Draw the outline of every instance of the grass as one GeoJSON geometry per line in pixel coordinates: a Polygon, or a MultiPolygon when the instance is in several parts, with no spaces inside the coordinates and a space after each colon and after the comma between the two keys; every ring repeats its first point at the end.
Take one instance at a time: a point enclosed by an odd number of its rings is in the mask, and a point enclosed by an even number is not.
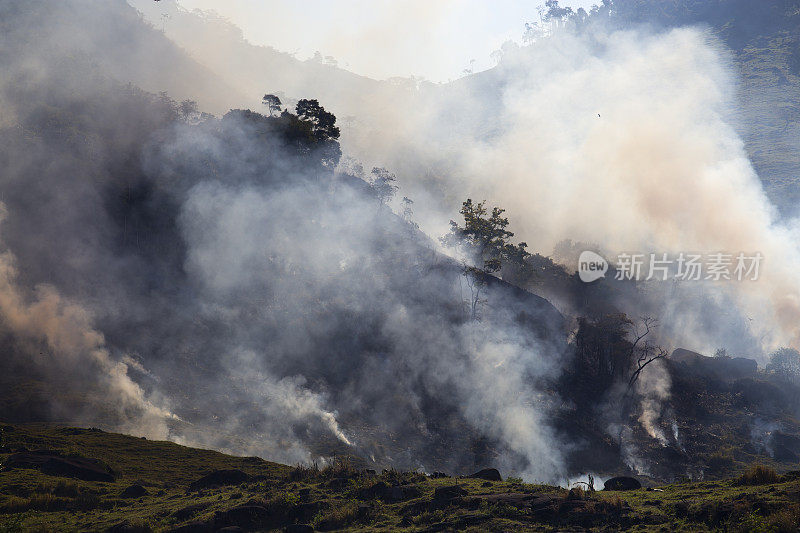
{"type": "Polygon", "coordinates": [[[430,478],[421,473],[387,470],[377,473],[358,468],[345,456],[319,465],[284,466],[254,458],[234,457],[215,452],[97,431],[39,425],[4,428],[1,461],[16,447],[47,448],[104,460],[120,475],[114,483],[91,482],[48,476],[34,470],[19,469],[0,472],[0,531],[53,531],[102,530],[123,523],[138,531],[164,531],[196,521],[210,521],[243,506],[264,510],[262,529],[279,531],[289,523],[309,523],[317,530],[378,531],[458,530],[469,531],[538,531],[600,529],[628,529],[636,531],[796,531],[800,518],[800,479],[792,475],[781,476],[768,466],[754,465],[733,479],[663,485],[660,491],[590,492],[580,486],[570,489],[526,483],[512,476],[502,483],[462,478],[430,478]],[[252,477],[243,484],[188,492],[188,485],[211,470],[240,469],[252,477]],[[462,487],[469,495],[451,500],[434,500],[434,490],[455,485],[462,487]],[[134,482],[143,485],[150,494],[134,499],[119,498],[120,493],[134,482]],[[373,489],[384,486],[404,488],[398,500],[384,492],[377,496],[373,489]],[[530,507],[530,497],[546,502],[541,509],[530,507]]]}

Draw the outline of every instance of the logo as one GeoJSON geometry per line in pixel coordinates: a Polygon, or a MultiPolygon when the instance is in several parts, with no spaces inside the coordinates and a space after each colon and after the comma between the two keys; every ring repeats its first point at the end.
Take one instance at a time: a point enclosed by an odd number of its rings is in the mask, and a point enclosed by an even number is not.
{"type": "Polygon", "coordinates": [[[592,282],[600,278],[604,277],[608,269],[608,262],[600,255],[592,251],[582,251],[579,257],[578,271],[581,281],[588,283],[592,282]]]}

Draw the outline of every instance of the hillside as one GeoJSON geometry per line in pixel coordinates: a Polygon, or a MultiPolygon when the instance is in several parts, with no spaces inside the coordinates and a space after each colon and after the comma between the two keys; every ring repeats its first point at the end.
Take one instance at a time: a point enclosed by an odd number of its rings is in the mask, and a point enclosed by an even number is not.
{"type": "Polygon", "coordinates": [[[706,531],[724,529],[728,531],[792,531],[799,514],[800,476],[795,472],[780,476],[764,469],[764,478],[749,478],[745,485],[734,479],[711,482],[669,484],[635,490],[587,492],[526,483],[508,477],[502,481],[394,471],[375,472],[354,467],[345,457],[320,469],[285,466],[250,457],[239,457],[94,430],[42,425],[2,425],[0,456],[0,527],[5,531],[32,530],[73,530],[129,532],[164,531],[215,531],[228,526],[228,531],[347,531],[477,531],[510,530],[518,531],[585,530],[596,527],[642,531],[706,531]],[[87,470],[59,471],[52,466],[36,468],[20,466],[20,457],[34,450],[46,450],[50,457],[97,459],[113,471],[114,481],[84,481],[87,470]]]}

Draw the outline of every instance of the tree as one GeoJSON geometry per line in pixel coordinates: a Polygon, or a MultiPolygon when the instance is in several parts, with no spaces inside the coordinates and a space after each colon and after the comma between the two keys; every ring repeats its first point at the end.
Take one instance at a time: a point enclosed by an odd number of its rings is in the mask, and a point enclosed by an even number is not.
{"type": "Polygon", "coordinates": [[[375,195],[378,199],[381,205],[386,204],[394,195],[398,188],[394,183],[396,180],[396,176],[384,168],[374,167],[371,172],[370,185],[375,195]]]}
{"type": "Polygon", "coordinates": [[[282,103],[279,97],[273,94],[265,94],[262,99],[262,103],[268,108],[270,116],[274,116],[273,115],[274,110],[280,112],[282,103]]]}
{"type": "Polygon", "coordinates": [[[184,100],[178,105],[177,110],[179,117],[184,121],[188,121],[194,117],[198,114],[198,105],[196,101],[191,100],[187,99],[188,100],[184,100]]]}
{"type": "Polygon", "coordinates": [[[507,229],[509,222],[508,218],[502,216],[505,210],[497,207],[493,207],[490,215],[485,205],[485,201],[474,203],[471,199],[467,199],[462,205],[460,212],[464,218],[464,226],[460,226],[454,221],[450,221],[451,230],[449,234],[442,238],[442,242],[447,245],[459,248],[474,260],[486,273],[494,273],[500,270],[504,261],[510,261],[519,262],[524,261],[529,254],[526,250],[527,244],[522,242],[515,246],[507,241],[515,234],[507,229]]]}
{"type": "Polygon", "coordinates": [[[296,113],[299,118],[312,124],[312,132],[318,141],[325,141],[338,139],[340,135],[340,131],[336,125],[336,119],[335,115],[325,110],[316,99],[300,99],[296,106],[296,113]]]}
{"type": "Polygon", "coordinates": [[[642,317],[638,323],[623,314],[608,314],[593,320],[582,317],[578,319],[578,327],[573,342],[575,349],[575,363],[570,373],[569,384],[581,392],[573,396],[582,400],[594,402],[609,391],[617,384],[625,384],[625,397],[629,397],[645,368],[655,361],[666,357],[667,352],[659,346],[653,344],[649,339],[656,326],[656,321],[650,317],[642,317]]]}
{"type": "Polygon", "coordinates": [[[336,124],[336,116],[323,108],[316,99],[300,99],[296,106],[296,112],[299,119],[303,122],[310,124],[312,140],[316,145],[323,166],[332,168],[337,165],[341,156],[341,150],[337,140],[340,135],[340,131],[336,124]]]}
{"type": "Polygon", "coordinates": [[[462,205],[460,212],[464,218],[464,227],[454,221],[450,221],[451,229],[450,233],[441,238],[442,243],[462,251],[474,265],[469,264],[465,261],[462,266],[462,271],[470,291],[469,305],[472,318],[476,319],[482,291],[493,274],[501,270],[505,261],[520,265],[527,265],[526,260],[530,254],[526,251],[527,244],[522,242],[515,246],[507,241],[515,234],[507,229],[509,223],[508,218],[502,216],[505,210],[497,207],[493,208],[490,215],[483,201],[475,204],[471,199],[467,199],[462,205]]]}
{"type": "Polygon", "coordinates": [[[800,376],[800,353],[794,349],[785,347],[777,350],[770,355],[770,360],[764,369],[769,373],[788,381],[796,381],[800,376]]]}

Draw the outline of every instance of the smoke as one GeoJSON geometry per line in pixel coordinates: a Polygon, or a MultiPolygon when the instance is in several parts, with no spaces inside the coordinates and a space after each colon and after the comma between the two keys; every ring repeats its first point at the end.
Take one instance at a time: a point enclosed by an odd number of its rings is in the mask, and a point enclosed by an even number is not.
{"type": "MultiPolygon", "coordinates": [[[[137,55],[116,65],[114,53],[100,54],[99,65],[87,59],[109,36],[90,32],[73,41],[69,28],[83,27],[69,10],[44,18],[8,1],[25,14],[8,13],[2,81],[3,152],[2,194],[9,211],[3,238],[9,249],[0,265],[0,312],[14,344],[26,345],[20,364],[49,383],[64,382],[67,397],[91,389],[78,403],[51,397],[52,406],[82,405],[78,420],[103,419],[107,427],[288,462],[309,461],[332,450],[372,458],[381,465],[455,471],[491,465],[541,481],[566,479],[568,446],[559,441],[549,418],[562,405],[553,385],[568,362],[563,319],[548,302],[498,281],[486,286],[479,321],[466,318],[460,266],[370,194],[364,182],[344,173],[331,180],[309,159],[239,116],[181,121],[170,101],[124,85],[129,81],[192,98],[194,65],[183,83],[166,84],[157,74],[170,68],[137,55]],[[46,34],[55,26],[65,54],[50,57],[55,48],[16,37],[46,34]],[[48,350],[38,355],[32,345],[43,338],[48,350]]],[[[750,353],[797,340],[797,287],[793,272],[798,260],[792,223],[777,219],[744,152],[733,121],[735,81],[725,51],[697,28],[664,32],[595,30],[579,35],[564,31],[508,54],[496,69],[443,87],[341,81],[321,103],[341,116],[353,114],[343,131],[343,148],[367,164],[389,167],[415,202],[417,222],[429,237],[440,236],[466,196],[505,207],[518,237],[535,250],[549,250],[565,236],[609,250],[665,253],[760,252],[767,258],[758,282],[651,284],[617,305],[630,314],[651,314],[660,318],[659,343],[699,348],[723,346],[750,353]]],[[[656,362],[640,377],[640,424],[664,445],[661,410],[670,393],[668,373],[656,362]]],[[[220,107],[235,98],[218,86],[201,85],[195,97],[220,107]]],[[[140,29],[114,45],[117,51],[157,33],[132,16],[129,27],[140,29]]],[[[622,449],[630,464],[645,472],[629,429],[622,428],[622,449]]],[[[129,8],[121,3],[92,19],[92,27],[107,28],[101,21],[129,8]]],[[[301,71],[291,87],[306,90],[311,80],[301,71]]]]}
{"type": "MultiPolygon", "coordinates": [[[[657,360],[648,366],[648,372],[643,372],[636,384],[640,399],[641,412],[638,419],[643,427],[652,438],[657,439],[664,447],[669,443],[663,428],[659,424],[662,412],[662,406],[669,397],[671,381],[669,374],[662,360],[657,360]]],[[[675,433],[674,437],[677,443],[677,426],[674,426],[675,433]]]]}
{"type": "Polygon", "coordinates": [[[664,333],[671,343],[707,350],[720,345],[733,345],[744,354],[757,357],[777,345],[797,343],[797,282],[793,273],[798,260],[792,221],[780,220],[763,191],[736,131],[736,80],[726,51],[700,29],[684,28],[656,34],[641,30],[618,31],[600,30],[577,35],[564,31],[507,55],[497,69],[438,91],[423,91],[399,112],[363,120],[394,135],[363,135],[374,129],[361,125],[346,132],[347,146],[359,157],[385,160],[414,190],[418,212],[423,213],[422,224],[430,233],[442,232],[444,217],[434,215],[443,208],[454,212],[460,199],[455,190],[502,206],[511,214],[515,232],[535,250],[548,250],[565,237],[598,244],[614,255],[619,252],[660,253],[762,253],[765,257],[758,282],[706,283],[650,288],[642,308],[657,308],[664,333]],[[723,319],[708,321],[709,310],[723,319]]]}
{"type": "MultiPolygon", "coordinates": [[[[157,400],[153,401],[127,374],[129,363],[112,357],[105,345],[103,335],[92,327],[90,313],[78,304],[65,301],[54,287],[42,284],[35,287],[29,295],[17,283],[16,257],[7,249],[0,256],[0,319],[5,335],[13,334],[17,343],[17,349],[28,353],[34,364],[56,382],[68,377],[71,387],[84,386],[83,393],[93,399],[88,402],[93,409],[89,412],[69,414],[70,419],[87,423],[106,421],[123,431],[161,439],[168,435],[167,421],[176,418],[157,400]]],[[[0,223],[5,217],[5,207],[0,203],[0,223]]],[[[56,413],[56,417],[67,415],[63,413],[56,413]]]]}

